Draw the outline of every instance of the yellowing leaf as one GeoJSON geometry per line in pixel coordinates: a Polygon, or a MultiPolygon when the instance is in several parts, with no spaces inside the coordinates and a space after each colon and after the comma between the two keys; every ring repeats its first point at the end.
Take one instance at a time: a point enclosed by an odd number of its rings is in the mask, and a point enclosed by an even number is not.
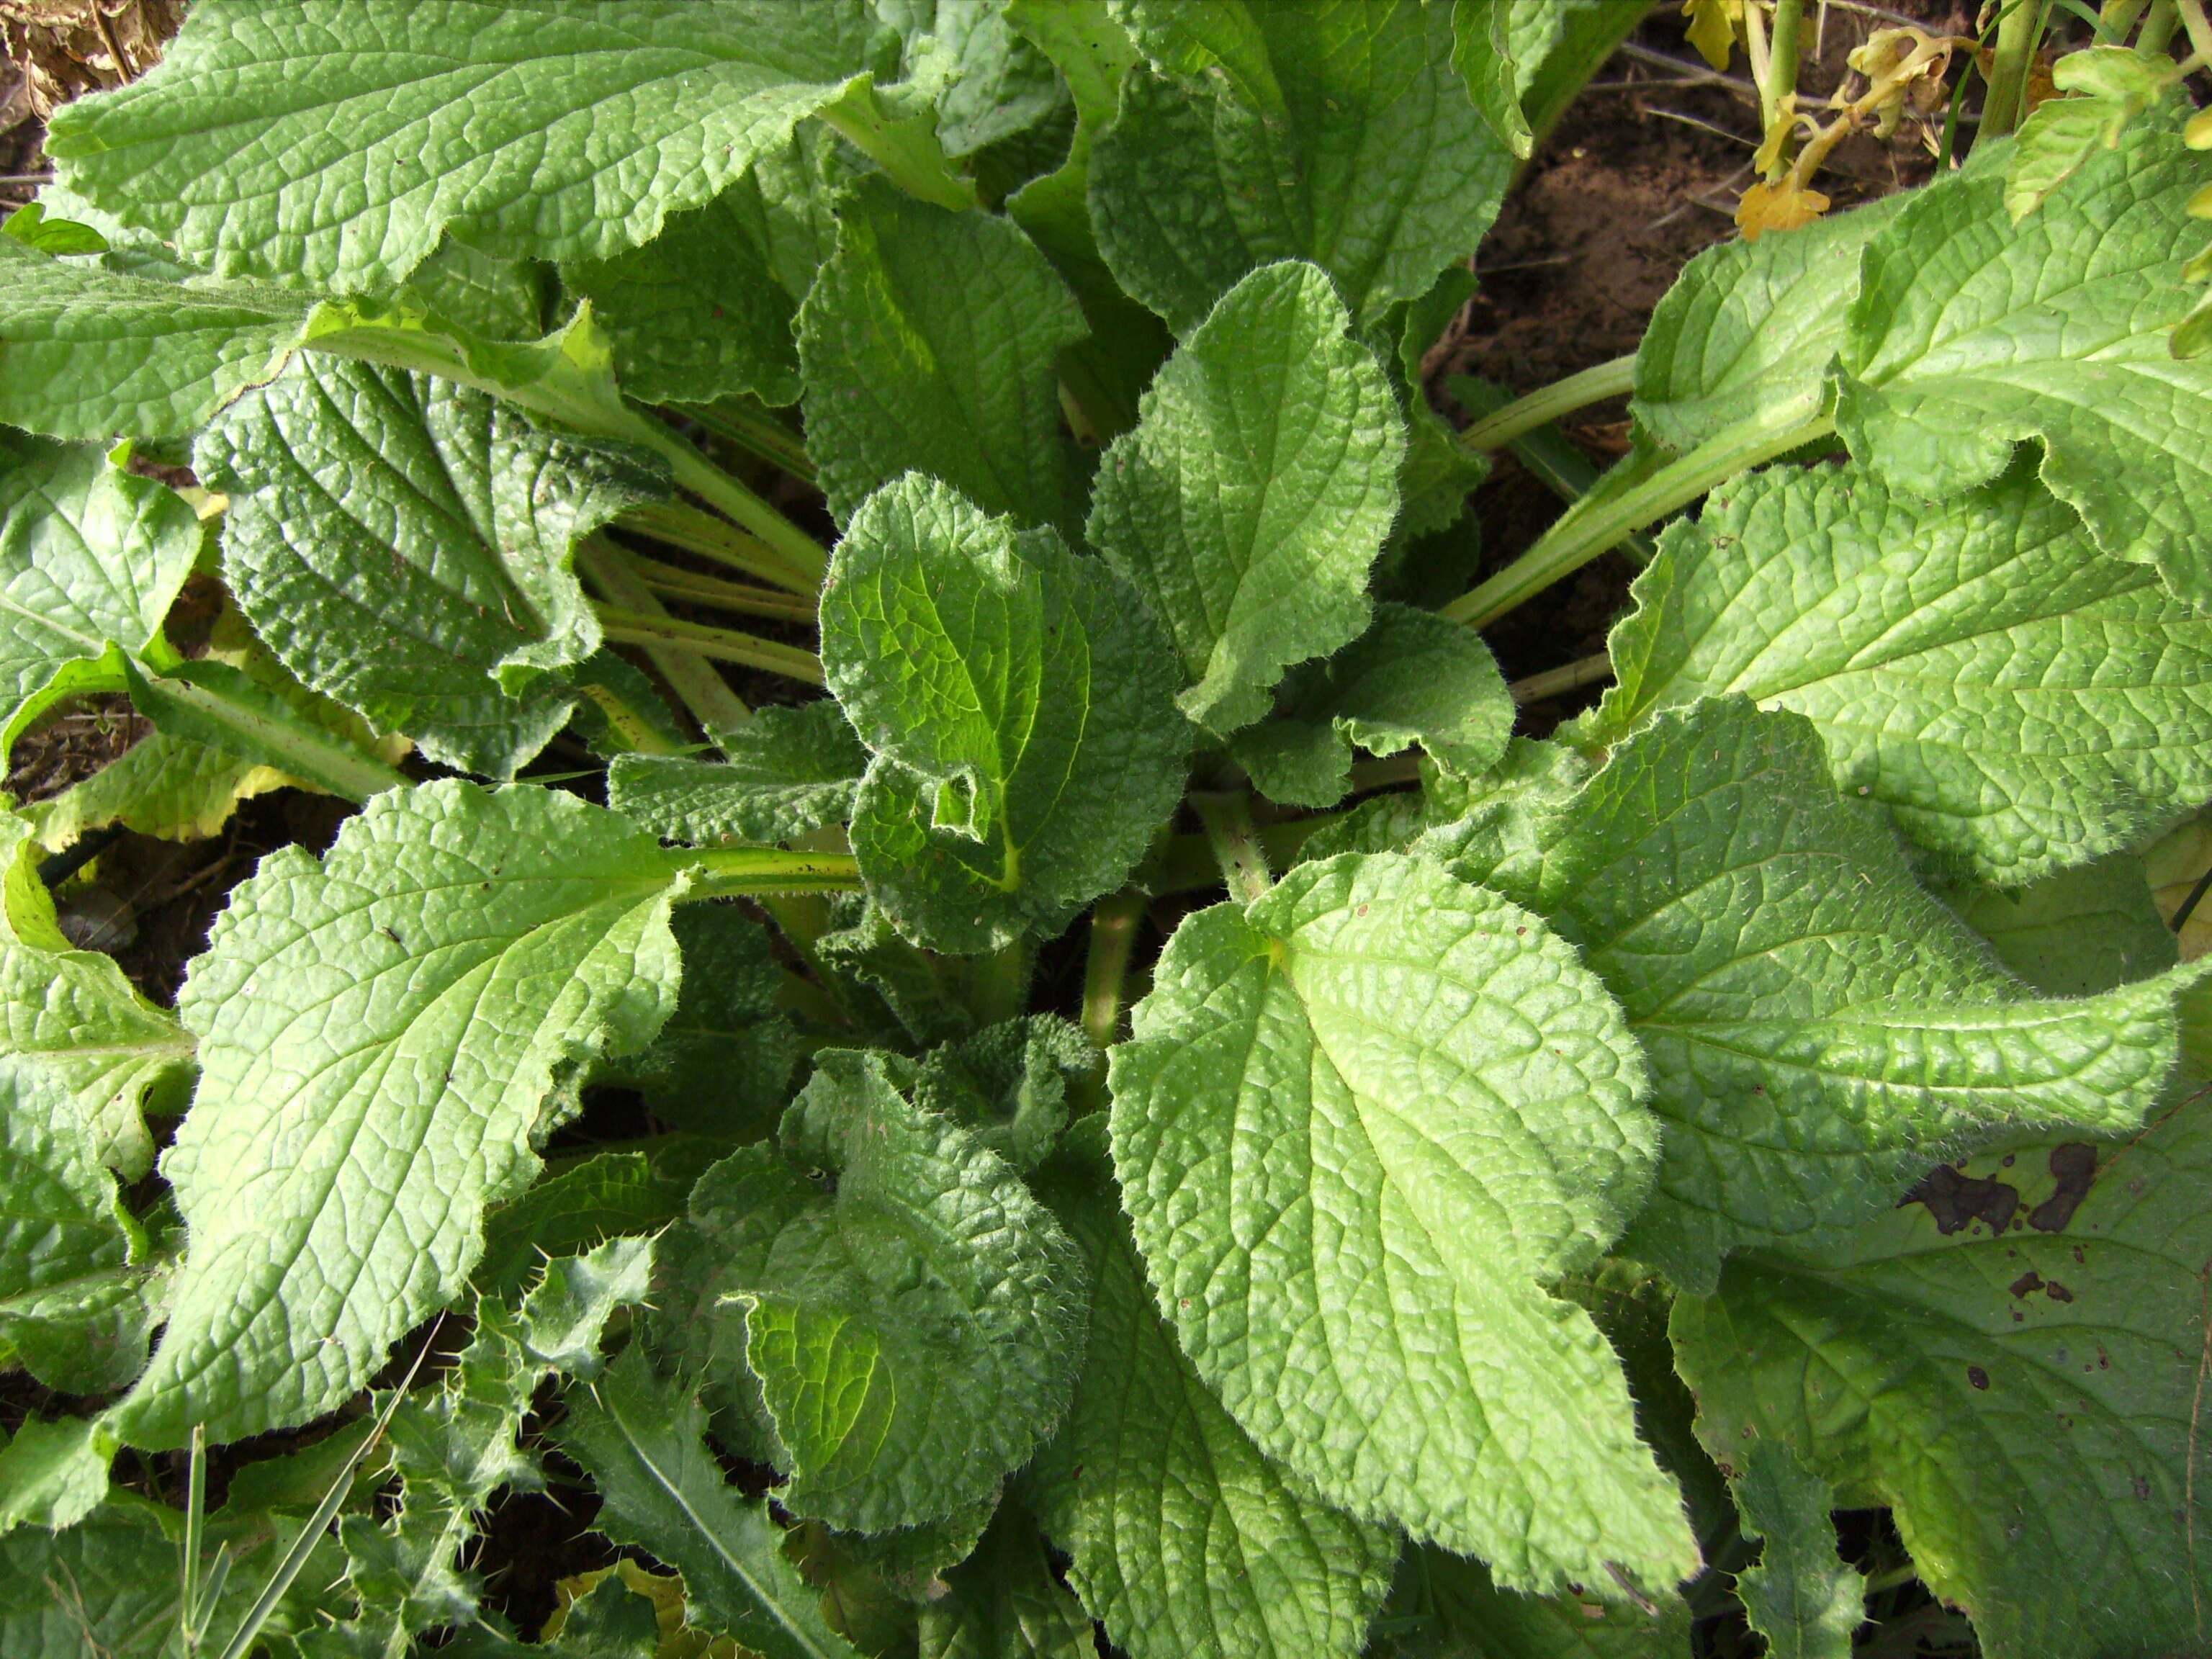
{"type": "Polygon", "coordinates": [[[1745,191],[1736,212],[1736,222],[1746,240],[1754,241],[1765,232],[1797,229],[1820,218],[1831,205],[1831,198],[1786,179],[1773,183],[1758,182],[1745,191]]]}
{"type": "Polygon", "coordinates": [[[1691,20],[1687,33],[1689,41],[1715,70],[1724,70],[1729,64],[1733,46],[1743,29],[1743,0],[1684,0],[1683,15],[1691,20]]]}

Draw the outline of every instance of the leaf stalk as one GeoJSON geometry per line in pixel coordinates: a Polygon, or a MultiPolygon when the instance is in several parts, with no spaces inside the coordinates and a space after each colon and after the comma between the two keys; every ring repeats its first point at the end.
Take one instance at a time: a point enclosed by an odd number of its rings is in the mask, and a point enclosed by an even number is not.
{"type": "Polygon", "coordinates": [[[660,616],[602,605],[597,608],[604,636],[611,641],[680,651],[775,673],[819,687],[826,684],[819,659],[813,653],[737,630],[718,629],[660,616]]]}
{"type": "Polygon", "coordinates": [[[1241,792],[1194,792],[1188,799],[1203,825],[1223,876],[1233,896],[1249,904],[1267,893],[1273,884],[1266,854],[1252,817],[1250,794],[1241,792]]]}
{"type": "Polygon", "coordinates": [[[856,860],[851,854],[788,851],[777,848],[738,848],[702,849],[671,848],[667,855],[672,866],[694,874],[694,882],[681,896],[685,902],[733,896],[775,896],[860,890],[861,884],[856,860]]]}
{"type": "MultiPolygon", "coordinates": [[[[649,641],[644,643],[647,658],[710,738],[742,727],[750,721],[750,709],[711,664],[695,653],[649,641]]],[[[578,569],[605,598],[639,615],[665,617],[665,610],[629,568],[621,550],[602,537],[593,536],[579,544],[574,556],[578,569]]]]}
{"type": "Polygon", "coordinates": [[[1524,434],[1589,404],[1632,391],[1636,355],[1632,353],[1567,377],[1511,402],[1464,429],[1458,439],[1463,448],[1486,453],[1504,447],[1524,434]]]}

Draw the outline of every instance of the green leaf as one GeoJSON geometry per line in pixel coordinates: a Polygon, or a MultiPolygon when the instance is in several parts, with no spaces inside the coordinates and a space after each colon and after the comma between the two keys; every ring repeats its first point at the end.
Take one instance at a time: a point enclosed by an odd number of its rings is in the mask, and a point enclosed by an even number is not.
{"type": "Polygon", "coordinates": [[[299,340],[314,295],[264,285],[190,286],[55,258],[0,236],[0,341],[9,368],[0,381],[0,422],[65,439],[108,441],[122,433],[150,439],[183,437],[200,427],[243,386],[272,378],[299,340]]]}
{"type": "Polygon", "coordinates": [[[565,721],[577,694],[546,671],[580,662],[599,647],[599,623],[570,566],[575,542],[627,506],[667,492],[657,464],[636,451],[547,432],[505,404],[418,375],[315,356],[234,405],[194,447],[195,467],[204,482],[233,495],[225,532],[225,574],[242,611],[283,664],[309,687],[359,711],[381,729],[404,731],[434,759],[503,777],[536,754],[565,721]]]}
{"type": "Polygon", "coordinates": [[[123,1439],[151,1449],[182,1444],[197,1420],[220,1441],[307,1420],[336,1405],[381,1366],[388,1344],[459,1291],[481,1249],[481,1211],[529,1185],[543,1103],[560,1074],[598,1052],[641,1048],[670,1012],[680,968],[666,920],[676,869],[651,837],[574,797],[526,787],[491,793],[455,781],[378,795],[319,861],[295,847],[270,856],[233,895],[179,996],[179,1013],[200,1041],[200,1093],[162,1164],[191,1234],[166,1335],[144,1379],[114,1413],[123,1439]]]}
{"type": "Polygon", "coordinates": [[[1067,1121],[1067,1085],[1091,1073],[1100,1056],[1079,1027],[1054,1014],[1035,1014],[988,1027],[960,1040],[934,1048],[925,1058],[914,1086],[915,1104],[959,1124],[1016,1170],[1027,1174],[1048,1153],[1067,1121]]]}
{"type": "Polygon", "coordinates": [[[1686,453],[1717,433],[1754,416],[1771,419],[1778,428],[1809,421],[1824,405],[1829,365],[1844,337],[1851,300],[1858,291],[1861,252],[1915,197],[1901,191],[1850,211],[1822,217],[1785,235],[1730,240],[1705,251],[1690,262],[1655,310],[1637,352],[1632,412],[1645,431],[1671,450],[1686,453]]]}
{"type": "Polygon", "coordinates": [[[1221,904],[1183,921],[1110,1065],[1115,1164],[1156,1292],[1198,1371],[1256,1443],[1356,1516],[1397,1521],[1417,1536],[1482,1554],[1515,1586],[1610,1585],[1614,1568],[1660,1589],[1692,1571],[1696,1553],[1673,1486],[1637,1439],[1619,1363],[1588,1315],[1542,1287],[1596,1257],[1643,1200],[1659,1152],[1656,1124],[1637,1103],[1644,1091],[1643,1060],[1607,993],[1534,915],[1408,856],[1352,854],[1297,866],[1249,908],[1221,904]]]}
{"type": "Polygon", "coordinates": [[[1035,1522],[1014,1504],[1003,1504],[974,1557],[949,1573],[949,1593],[923,1607],[919,1619],[920,1659],[1093,1659],[1097,1652],[1090,1619],[1070,1594],[1055,1581],[1035,1522]]]}
{"type": "Polygon", "coordinates": [[[1746,1530],[1765,1540],[1759,1561],[1738,1575],[1736,1589],[1747,1610],[1752,1628],[1764,1637],[1774,1659],[1850,1659],[1852,1633],[1865,1619],[1863,1577],[1838,1557],[1831,1486],[1799,1460],[1785,1441],[1755,1441],[1741,1455],[1743,1469],[1732,1486],[1744,1514],[1746,1530]]]}
{"type": "Polygon", "coordinates": [[[1376,1659],[1674,1659],[1691,1651],[1691,1619],[1679,1597],[1668,1595],[1657,1615],[1626,1605],[1600,1601],[1590,1589],[1556,1596],[1535,1596],[1500,1589],[1485,1565],[1425,1545],[1407,1550],[1370,1653],[1376,1659]]]}
{"type": "Polygon", "coordinates": [[[498,258],[603,258],[652,240],[667,216],[710,201],[860,71],[882,65],[890,40],[860,0],[826,0],[796,9],[773,0],[630,0],[617,9],[563,0],[306,0],[273,10],[246,0],[199,5],[157,68],[133,84],[58,112],[46,143],[66,187],[195,256],[212,256],[217,272],[371,287],[404,280],[447,232],[498,258]]]}
{"type": "Polygon", "coordinates": [[[1021,1477],[1020,1489],[1054,1543],[1073,1556],[1069,1580],[1117,1648],[1140,1659],[1352,1659],[1386,1588],[1399,1541],[1392,1529],[1330,1510],[1297,1478],[1264,1455],[1208,1389],[1163,1322],[1091,1137],[1091,1156],[1062,1155],[1047,1167],[1039,1187],[1087,1258],[1093,1290],[1090,1341],[1067,1421],[1021,1477]]]}
{"type": "Polygon", "coordinates": [[[2190,735],[2212,712],[2212,625],[2166,593],[2150,568],[2100,556],[2075,514],[2020,465],[1994,484],[1936,503],[1891,487],[1867,467],[1772,468],[1730,482],[1696,521],[1668,527],[1658,558],[1635,582],[1638,609],[1609,641],[1618,680],[1595,716],[1597,729],[1617,737],[1657,709],[1728,692],[1806,715],[1820,730],[1838,786],[1887,805],[1901,830],[1948,867],[1987,884],[2017,884],[2138,842],[2159,823],[2212,798],[2212,757],[2190,735]]]}
{"type": "Polygon", "coordinates": [[[410,276],[406,286],[435,314],[479,339],[489,341],[532,341],[545,334],[549,283],[543,267],[532,261],[496,259],[450,237],[410,276]]]}
{"type": "Polygon", "coordinates": [[[816,942],[816,956],[844,991],[849,1006],[855,991],[862,1000],[880,1004],[886,1018],[881,1039],[889,1046],[905,1047],[907,1038],[925,1046],[963,1037],[974,1030],[975,1016],[967,997],[962,963],[926,953],[899,937],[878,902],[863,894],[832,899],[831,919],[835,926],[816,942]]]}
{"type": "Polygon", "coordinates": [[[910,470],[933,475],[994,514],[1009,514],[1024,526],[1072,524],[1074,477],[1058,403],[1058,355],[1088,331],[1073,294],[1017,225],[987,215],[952,212],[914,199],[875,179],[863,180],[841,206],[838,246],[801,310],[799,323],[808,440],[832,514],[848,528],[865,498],[910,470]]]}
{"type": "Polygon", "coordinates": [[[2043,482],[2083,515],[2101,549],[2122,558],[2155,564],[2176,597],[2208,609],[2212,603],[2212,362],[2171,356],[2168,331],[2197,297],[2178,270],[2203,234],[2184,205],[2202,183],[2201,162],[2184,147],[2172,118],[2137,122],[2112,150],[2099,150],[2041,210],[2016,228],[2003,209],[2004,180],[1994,168],[1969,169],[1917,193],[1864,251],[1863,283],[1840,347],[1838,427],[1855,454],[1902,493],[1944,497],[1997,477],[2020,440],[2039,439],[2043,482]]]}
{"type": "Polygon", "coordinates": [[[1620,746],[1569,811],[1532,899],[1620,1000],[1652,1068],[1652,1107],[1668,1127],[1656,1192],[1620,1247],[1689,1289],[1710,1289],[1719,1255],[1743,1244],[1789,1241],[1813,1249],[1893,1202],[1918,1169],[2013,1126],[2078,1126],[2113,1133],[2136,1127],[2157,1099],[2176,1053],[2173,999],[2189,981],[2167,976],[2079,1000],[2044,1000],[1999,967],[1954,915],[1918,888],[1895,840],[1872,805],[1837,796],[1816,729],[1798,714],[1759,713],[1734,696],[1666,713],[1620,746]]]}
{"type": "Polygon", "coordinates": [[[981,953],[1030,933],[1056,933],[1089,901],[1120,884],[1171,809],[1181,786],[1189,732],[1172,705],[1172,661],[1155,627],[1099,562],[1071,556],[1050,530],[1018,531],[1008,520],[988,518],[945,485],[910,476],[872,496],[836,548],[821,606],[822,656],[830,688],[875,757],[854,809],[853,844],[872,893],[904,936],[937,951],[981,953]]]}
{"type": "Polygon", "coordinates": [[[2007,161],[2004,204],[2015,222],[2033,212],[2075,173],[2096,149],[2115,148],[2124,130],[2175,83],[2175,64],[2168,55],[2105,44],[2063,54],[2051,65],[2052,80],[2060,93],[2075,95],[2047,98],[2027,114],[2007,161]]]}
{"type": "Polygon", "coordinates": [[[1007,0],[936,0],[921,7],[927,25],[907,44],[904,66],[907,81],[930,98],[937,112],[937,137],[947,155],[963,157],[1030,128],[1050,115],[1066,97],[1051,62],[1009,21],[1007,0]]]}
{"type": "Polygon", "coordinates": [[[2178,961],[2177,941],[2154,903],[2143,855],[2132,852],[2114,854],[2015,890],[1972,889],[1945,895],[1965,921],[1991,945],[2006,967],[2038,989],[2059,996],[2089,996],[2164,972],[2178,961]]]}
{"type": "Polygon", "coordinates": [[[1296,7],[1229,0],[1201,9],[1163,6],[1155,0],[1117,0],[1113,8],[1152,63],[1127,76],[1115,121],[1097,140],[1090,159],[1090,203],[1101,251],[1124,289],[1187,336],[1246,273],[1275,261],[1305,258],[1321,265],[1363,329],[1379,322],[1389,306],[1425,294],[1439,270],[1474,246],[1497,212],[1510,173],[1510,152],[1489,135],[1455,66],[1451,9],[1442,5],[1376,7],[1358,0],[1296,7]]]}
{"type": "Polygon", "coordinates": [[[726,1633],[765,1659],[856,1659],[856,1650],[824,1620],[817,1596],[781,1551],[781,1536],[763,1498],[747,1499],[728,1486],[704,1438],[705,1415],[688,1392],[658,1377],[635,1344],[597,1384],[568,1392],[567,1416],[556,1435],[562,1449],[585,1468],[604,1500],[595,1524],[608,1538],[640,1547],[684,1574],[688,1620],[698,1627],[726,1633]]]}
{"type": "Polygon", "coordinates": [[[727,764],[672,757],[635,755],[618,756],[609,769],[608,800],[612,808],[665,838],[702,845],[732,841],[772,845],[848,817],[869,757],[834,699],[823,699],[795,708],[773,706],[758,708],[746,725],[720,738],[727,764]]]}
{"type": "Polygon", "coordinates": [[[1140,422],[1102,458],[1086,536],[1167,625],[1191,686],[1178,701],[1192,720],[1224,735],[1261,717],[1269,692],[1289,664],[1338,651],[1368,626],[1367,577],[1398,508],[1393,483],[1406,441],[1389,383],[1370,353],[1346,337],[1350,319],[1327,276],[1311,265],[1284,263],[1253,272],[1231,291],[1162,370],[1143,398],[1140,422]]]}
{"type": "Polygon", "coordinates": [[[682,1214],[690,1188],[703,1168],[723,1154],[724,1147],[703,1139],[677,1135],[659,1138],[651,1156],[639,1152],[605,1152],[591,1155],[540,1182],[520,1197],[486,1215],[484,1250],[471,1275],[473,1284],[487,1297],[514,1299],[535,1279],[549,1255],[591,1249],[613,1237],[657,1232],[682,1214]]]}
{"type": "Polygon", "coordinates": [[[2203,1481],[2190,1479],[2199,1403],[2203,1264],[2212,1249],[2203,1186],[2212,1175],[2212,1137],[2201,1099],[2181,1106],[2123,1146],[2012,1144],[1933,1180],[1819,1258],[1767,1253],[1730,1262],[1713,1297],[1678,1299],[1672,1325],[1680,1366],[1700,1398],[1700,1433],[1723,1463],[1776,1441],[1835,1487],[1839,1506],[1889,1505],[1919,1576],[1936,1595],[1966,1610],[1990,1659],[2187,1651],[2195,1644],[2201,1570],[2191,1548],[2207,1524],[2203,1481]]]}
{"type": "Polygon", "coordinates": [[[1518,67],[1515,58],[1511,25],[1514,8],[1510,0],[1455,0],[1453,9],[1454,61],[1480,115],[1495,141],[1524,161],[1534,153],[1534,138],[1520,102],[1518,67]]]}
{"type": "Polygon", "coordinates": [[[118,470],[95,448],[54,444],[0,431],[0,752],[10,745],[30,721],[73,690],[121,689],[100,683],[100,664],[111,642],[135,653],[149,648],[198,555],[202,532],[191,507],[171,489],[118,470]]]}
{"type": "Polygon", "coordinates": [[[110,1464],[118,1449],[113,1437],[93,1419],[66,1419],[44,1423],[33,1416],[24,1422],[0,1453],[0,1534],[27,1523],[57,1532],[76,1525],[96,1508],[108,1492],[110,1464]]]}
{"type": "Polygon", "coordinates": [[[1231,748],[1263,794],[1285,804],[1316,807],[1334,806],[1349,788],[1353,743],[1376,755],[1391,756],[1419,742],[1441,763],[1461,773],[1479,774],[1503,756],[1515,720],[1515,707],[1489,648],[1472,631],[1411,607],[1386,604],[1376,607],[1375,622],[1360,639],[1325,662],[1291,672],[1281,701],[1284,716],[1238,734],[1231,748]]]}
{"type": "Polygon", "coordinates": [[[96,228],[64,218],[50,218],[44,204],[35,201],[15,209],[0,225],[0,234],[13,238],[24,245],[56,257],[106,252],[109,244],[96,228]]]}
{"type": "Polygon", "coordinates": [[[785,971],[776,959],[766,927],[736,910],[720,906],[692,906],[678,911],[671,924],[683,957],[684,980],[675,1010],[649,1048],[620,1067],[657,1118],[678,1128],[728,1143],[747,1142],[770,1134],[791,1098],[793,1077],[803,1052],[796,1030],[775,1011],[785,971]]]}
{"type": "Polygon", "coordinates": [[[963,1128],[908,1103],[881,1056],[844,1051],[818,1056],[817,1073],[784,1121],[781,1147],[746,1147],[707,1173],[693,1193],[690,1223],[667,1240],[663,1303],[687,1375],[707,1370],[720,1396],[749,1410],[790,1481],[778,1498],[792,1514],[866,1533],[937,1521],[983,1498],[1048,1434],[1065,1408],[1084,1332],[1083,1269],[1078,1252],[1008,1165],[963,1128]]]}
{"type": "Polygon", "coordinates": [[[4,872],[4,893],[0,893],[0,1054],[34,1064],[70,1097],[76,1128],[97,1158],[131,1181],[143,1176],[153,1164],[153,1146],[143,1115],[180,1109],[191,1073],[193,1044],[172,1016],[140,996],[112,957],[72,947],[60,931],[52,897],[37,875],[38,849],[21,817],[0,814],[0,872],[4,872]]]}
{"type": "Polygon", "coordinates": [[[626,392],[648,404],[678,399],[704,402],[734,394],[750,394],[774,406],[795,402],[800,387],[793,326],[797,301],[779,283],[764,242],[760,187],[734,187],[702,209],[672,216],[654,240],[605,261],[573,262],[562,265],[562,282],[590,302],[613,344],[617,370],[626,392]]]}
{"type": "Polygon", "coordinates": [[[398,1655],[408,1650],[411,1638],[439,1626],[466,1626],[477,1621],[482,1582],[459,1565],[460,1551],[478,1534],[478,1518],[499,1490],[541,1491],[544,1484],[535,1455],[517,1443],[538,1383],[556,1370],[588,1381],[604,1370],[598,1350],[604,1328],[617,1309],[645,1298],[653,1253],[648,1242],[620,1238],[587,1255],[554,1261],[517,1309],[487,1302],[477,1306],[475,1334],[441,1384],[398,1401],[389,1419],[390,1472],[399,1479],[398,1499],[388,1520],[359,1513],[343,1517],[337,1528],[358,1612],[330,1633],[319,1652],[398,1655]]]}
{"type": "Polygon", "coordinates": [[[0,1060],[0,1354],[12,1353],[49,1388],[93,1393],[125,1384],[143,1364],[152,1315],[132,1292],[144,1243],[140,1230],[123,1206],[88,1126],[63,1083],[34,1060],[19,1055],[0,1060]]]}

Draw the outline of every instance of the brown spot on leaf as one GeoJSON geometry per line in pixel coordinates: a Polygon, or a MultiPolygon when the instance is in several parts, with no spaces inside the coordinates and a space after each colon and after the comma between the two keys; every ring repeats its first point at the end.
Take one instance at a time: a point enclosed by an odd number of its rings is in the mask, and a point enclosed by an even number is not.
{"type": "Polygon", "coordinates": [[[2097,1166],[2097,1150],[2093,1145],[2069,1142],[2052,1149],[2049,1156],[2049,1168],[2057,1184],[2051,1195],[2032,1210],[2027,1218],[2029,1226],[2047,1233],[2064,1230],[2094,1184],[2097,1166]]]}
{"type": "Polygon", "coordinates": [[[2057,1281],[2048,1281],[2045,1286],[2045,1294],[2051,1301],[2069,1303],[2075,1299],[2071,1290],[2057,1281]]]}
{"type": "Polygon", "coordinates": [[[2023,1297],[2043,1287],[2043,1281],[2038,1273],[2031,1269],[2009,1286],[2010,1294],[2016,1297],[2023,1297]]]}
{"type": "Polygon", "coordinates": [[[1949,1165],[1938,1165],[1904,1195],[1899,1208],[1917,1202],[1924,1205],[1935,1219],[1940,1233],[1948,1236],[1978,1220],[1986,1223],[1993,1233],[2002,1232],[2019,1206],[2019,1191],[2010,1184],[1966,1176],[1949,1165]]]}
{"type": "Polygon", "coordinates": [[[1972,1386],[1979,1390],[1987,1390],[1991,1384],[1986,1370],[1977,1364],[1970,1364],[1967,1368],[1967,1379],[1972,1386]]]}

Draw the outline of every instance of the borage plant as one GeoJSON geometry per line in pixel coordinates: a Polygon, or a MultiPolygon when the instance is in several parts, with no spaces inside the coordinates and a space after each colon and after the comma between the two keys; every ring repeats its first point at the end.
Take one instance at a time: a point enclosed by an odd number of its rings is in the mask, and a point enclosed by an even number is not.
{"type": "MultiPolygon", "coordinates": [[[[2000,1656],[2205,1653],[2212,1554],[2199,1479],[2212,1113],[2191,1090],[2188,990],[2141,850],[2212,795],[2212,360],[2175,355],[2205,184],[2176,84],[2212,50],[2201,4],[2108,5],[2093,94],[1911,193],[1704,255],[1662,306],[1639,355],[1450,430],[1420,395],[1419,356],[1472,288],[1465,261],[1532,145],[1643,7],[1127,1],[200,0],[161,67],[53,118],[58,180],[0,236],[6,738],[74,697],[125,693],[152,733],[102,773],[6,819],[0,1340],[52,1405],[0,1453],[0,1650],[40,1656],[538,1650],[482,1605],[470,1549],[493,1495],[539,1485],[550,1443],[597,1495],[592,1525],[638,1558],[565,1586],[549,1653],[1060,1655],[1184,1656],[1683,1653],[1741,1616],[1780,1654],[1843,1655],[1872,1594],[1917,1577],[2000,1656]],[[171,1012],[59,932],[40,860],[106,824],[190,836],[284,781],[360,801],[328,852],[280,851],[233,893],[171,1012]],[[1703,501],[1659,534],[1592,713],[1534,743],[1477,629],[1586,560],[1703,501]],[[1638,446],[1525,556],[1469,590],[1480,455],[1633,380],[1638,446]],[[541,1147],[607,1099],[644,1102],[643,1139],[541,1147]],[[559,736],[605,771],[513,781],[559,736]]],[[[1801,8],[1749,6],[1776,123],[1766,161],[1804,219],[1811,146],[1893,116],[1959,43],[1890,39],[1826,125],[1772,80],[1801,8]]],[[[2004,22],[1997,79],[2034,40],[2004,22]]]]}

